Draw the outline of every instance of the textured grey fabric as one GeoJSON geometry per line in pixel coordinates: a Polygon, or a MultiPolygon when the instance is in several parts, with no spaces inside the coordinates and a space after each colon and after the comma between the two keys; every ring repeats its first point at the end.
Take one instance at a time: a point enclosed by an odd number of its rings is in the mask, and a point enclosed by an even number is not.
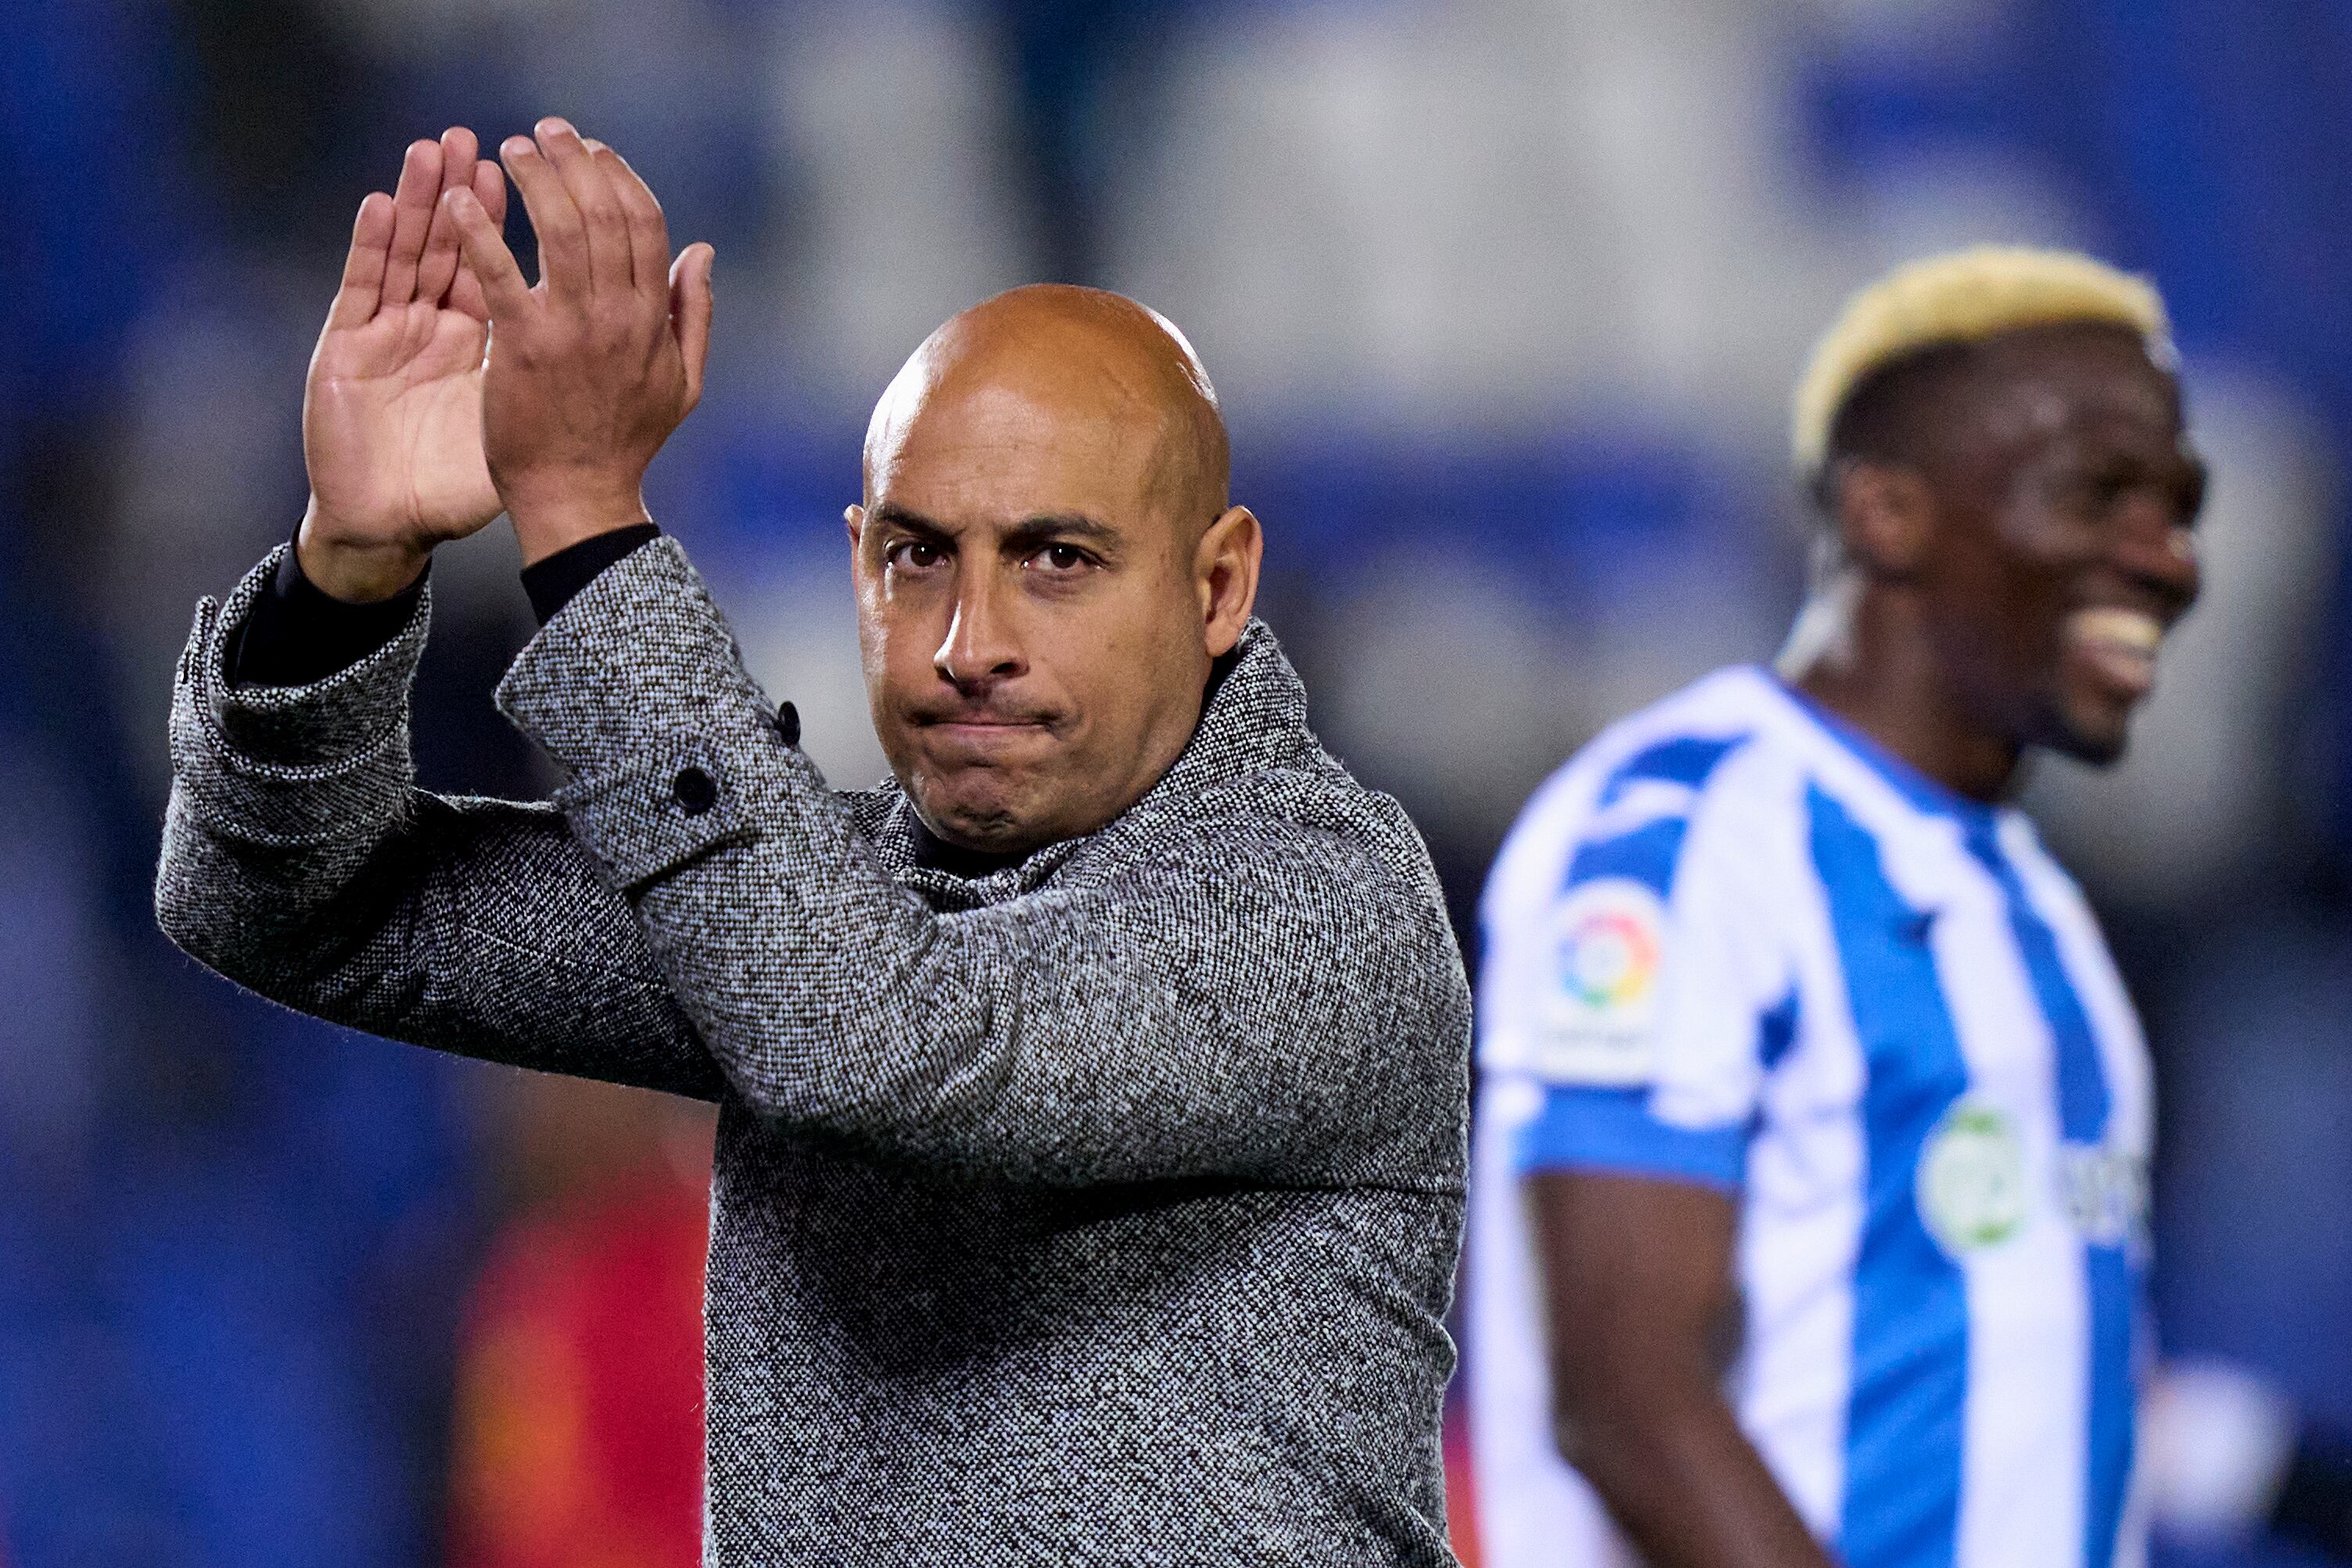
{"type": "Polygon", "coordinates": [[[835,794],[782,734],[682,549],[664,538],[603,572],[525,648],[499,690],[502,706],[567,771],[554,808],[436,797],[413,788],[404,705],[430,606],[380,653],[310,688],[230,687],[222,646],[271,562],[196,618],[173,709],[173,786],[156,894],[163,928],[208,966],[288,1005],[380,1033],[472,1055],[716,1098],[721,1105],[708,1298],[709,1557],[719,1563],[1447,1563],[1437,1422],[1453,1350],[1443,1328],[1463,1210],[1469,1002],[1425,850],[1395,802],[1358,787],[1306,728],[1304,693],[1268,631],[1252,623],[1188,750],[1148,797],[1100,831],[972,881],[918,865],[913,812],[895,787],[835,794]]]}

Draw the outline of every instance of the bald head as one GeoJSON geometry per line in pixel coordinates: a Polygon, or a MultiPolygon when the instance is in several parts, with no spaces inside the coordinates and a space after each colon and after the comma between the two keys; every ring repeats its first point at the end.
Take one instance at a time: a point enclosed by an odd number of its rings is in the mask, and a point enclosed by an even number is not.
{"type": "Polygon", "coordinates": [[[1114,292],[1067,285],[1042,284],[1013,288],[963,311],[935,330],[907,361],[875,407],[865,444],[865,496],[872,505],[877,476],[924,439],[926,423],[958,423],[977,410],[1000,429],[1011,414],[1123,462],[1155,508],[1165,510],[1187,547],[1229,506],[1230,446],[1215,392],[1196,353],[1180,330],[1158,312],[1114,292]]]}
{"type": "Polygon", "coordinates": [[[877,735],[917,811],[940,839],[967,850],[1013,853],[1094,831],[1132,803],[1172,766],[1198,724],[1213,664],[1240,642],[1252,610],[1263,544],[1255,517],[1228,502],[1229,450],[1215,395],[1192,349],[1171,322],[1135,302],[1097,289],[1041,285],[1004,293],[959,315],[929,336],[894,379],[875,411],[866,443],[863,504],[847,509],[864,653],[877,735]]]}

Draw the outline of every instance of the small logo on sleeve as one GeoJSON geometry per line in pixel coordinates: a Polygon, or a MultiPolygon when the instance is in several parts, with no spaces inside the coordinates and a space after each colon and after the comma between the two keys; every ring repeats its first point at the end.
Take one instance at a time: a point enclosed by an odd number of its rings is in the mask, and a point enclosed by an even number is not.
{"type": "Polygon", "coordinates": [[[2018,1233],[2027,1215],[2027,1187],[2022,1145],[2014,1123],[2006,1112],[1983,1100],[1963,1098],[1949,1108],[1925,1141],[1916,1174],[1916,1202],[1922,1223],[1941,1249],[1956,1260],[1970,1252],[1996,1246],[2018,1233]]]}
{"type": "Polygon", "coordinates": [[[1627,878],[1601,878],[1577,886],[1557,905],[1552,923],[1553,987],[1533,1067],[1539,1075],[1556,1082],[1622,1085],[1647,1082],[1655,1070],[1654,1028],[1665,949],[1666,912],[1657,894],[1645,884],[1627,878]]]}

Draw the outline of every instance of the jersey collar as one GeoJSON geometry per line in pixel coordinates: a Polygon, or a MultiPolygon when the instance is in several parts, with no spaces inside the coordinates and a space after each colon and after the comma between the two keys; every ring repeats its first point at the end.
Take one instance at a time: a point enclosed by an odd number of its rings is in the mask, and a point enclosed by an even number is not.
{"type": "Polygon", "coordinates": [[[1922,772],[1871,736],[1822,705],[1766,665],[1751,666],[1763,684],[1779,695],[1815,729],[1867,767],[1921,812],[1952,819],[1966,828],[1989,829],[2000,819],[2000,809],[1963,795],[1922,772]]]}

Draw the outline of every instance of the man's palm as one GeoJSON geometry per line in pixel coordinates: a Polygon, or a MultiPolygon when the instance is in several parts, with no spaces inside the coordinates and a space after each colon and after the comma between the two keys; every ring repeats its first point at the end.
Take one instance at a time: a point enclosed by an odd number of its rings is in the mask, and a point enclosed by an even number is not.
{"type": "Polygon", "coordinates": [[[320,508],[358,529],[411,539],[422,548],[474,532],[501,510],[484,457],[481,430],[482,367],[488,335],[485,323],[456,308],[419,301],[383,312],[358,329],[326,328],[314,356],[305,402],[304,439],[312,487],[320,508]]]}
{"type": "Polygon", "coordinates": [[[394,196],[371,195],[361,208],[343,278],[312,358],[305,396],[303,435],[313,498],[305,534],[306,568],[314,545],[424,556],[436,544],[478,530],[502,509],[488,473],[482,440],[482,379],[488,329],[478,284],[460,262],[457,235],[438,214],[442,190],[466,186],[492,214],[503,213],[505,183],[495,163],[479,162],[471,133],[454,130],[440,141],[412,145],[394,196]]]}

